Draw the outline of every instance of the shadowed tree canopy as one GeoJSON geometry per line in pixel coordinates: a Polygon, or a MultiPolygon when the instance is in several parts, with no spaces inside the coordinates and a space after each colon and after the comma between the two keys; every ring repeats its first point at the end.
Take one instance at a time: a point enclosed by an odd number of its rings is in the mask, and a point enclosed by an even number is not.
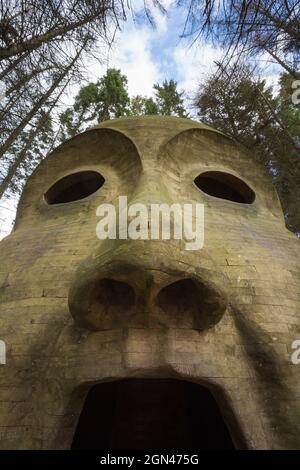
{"type": "Polygon", "coordinates": [[[73,107],[68,108],[60,116],[60,122],[62,126],[61,131],[61,140],[74,135],[87,127],[87,124],[92,125],[93,121],[95,123],[114,118],[120,117],[128,113],[129,105],[129,97],[127,89],[127,79],[125,75],[121,74],[120,70],[111,68],[107,70],[106,74],[96,83],[91,83],[82,87],[75,98],[73,107]]]}
{"type": "MultiPolygon", "coordinates": [[[[35,167],[54,146],[68,138],[102,121],[123,116],[148,114],[153,115],[173,115],[182,117],[187,115],[183,102],[183,92],[179,92],[175,80],[164,81],[162,85],[157,84],[153,85],[154,97],[136,96],[129,98],[127,77],[117,69],[111,68],[95,83],[89,83],[81,87],[74,100],[74,104],[59,114],[58,119],[53,121],[52,112],[69,81],[64,79],[53,99],[51,90],[57,86],[56,82],[51,86],[44,105],[44,94],[36,107],[32,111],[31,120],[27,120],[22,131],[18,137],[9,144],[11,154],[5,161],[3,177],[0,183],[0,198],[10,189],[10,194],[19,193],[27,177],[35,167]]],[[[64,78],[59,75],[56,80],[64,78]]]]}
{"type": "MultiPolygon", "coordinates": [[[[125,14],[123,1],[97,0],[29,0],[25,2],[21,0],[0,0],[0,60],[5,60],[38,50],[42,46],[56,45],[59,49],[63,43],[69,41],[74,44],[81,44],[84,39],[106,38],[109,20],[114,19],[118,21],[125,14]]],[[[46,47],[43,52],[51,52],[46,47]]]]}
{"type": "Polygon", "coordinates": [[[279,94],[275,94],[273,90],[267,86],[264,80],[254,78],[252,71],[248,65],[235,64],[232,68],[223,69],[208,77],[200,87],[196,102],[196,107],[201,120],[231,136],[246,147],[254,158],[263,163],[270,173],[277,188],[285,213],[287,226],[293,231],[300,232],[300,151],[299,146],[300,124],[300,109],[291,102],[290,89],[293,78],[287,74],[281,75],[279,94]]]}
{"type": "Polygon", "coordinates": [[[38,0],[0,0],[0,78],[1,82],[0,117],[0,197],[14,188],[21,188],[20,183],[33,168],[55,145],[57,138],[57,117],[61,95],[68,92],[70,86],[85,79],[85,66],[84,60],[97,50],[97,58],[101,63],[101,56],[98,51],[102,46],[109,47],[114,37],[115,30],[119,27],[120,22],[126,19],[125,13],[128,8],[121,0],[112,1],[108,0],[38,0]],[[45,123],[52,128],[51,137],[48,131],[45,141],[45,123]]]}

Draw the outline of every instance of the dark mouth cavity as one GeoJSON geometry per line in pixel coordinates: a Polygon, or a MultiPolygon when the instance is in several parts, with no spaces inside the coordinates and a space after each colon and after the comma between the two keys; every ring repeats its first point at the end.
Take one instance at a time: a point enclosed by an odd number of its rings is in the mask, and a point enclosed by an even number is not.
{"type": "Polygon", "coordinates": [[[201,450],[224,449],[235,449],[234,445],[217,403],[209,390],[199,384],[175,379],[126,379],[118,381],[94,385],[90,390],[86,398],[75,432],[72,444],[72,449],[109,449],[113,450],[124,449],[194,449],[201,450]]]}

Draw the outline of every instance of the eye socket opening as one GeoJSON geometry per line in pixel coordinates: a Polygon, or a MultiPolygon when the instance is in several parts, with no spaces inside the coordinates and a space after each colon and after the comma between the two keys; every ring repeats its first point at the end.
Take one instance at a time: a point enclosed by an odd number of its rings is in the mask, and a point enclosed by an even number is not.
{"type": "Polygon", "coordinates": [[[243,181],[239,178],[231,174],[218,171],[210,171],[199,174],[195,179],[194,182],[198,189],[211,196],[243,204],[252,204],[254,201],[256,196],[254,191],[243,181]]]}
{"type": "Polygon", "coordinates": [[[50,205],[66,203],[83,199],[92,194],[102,187],[105,181],[104,177],[100,173],[93,171],[81,171],[64,177],[55,183],[44,195],[45,201],[50,205]]]}

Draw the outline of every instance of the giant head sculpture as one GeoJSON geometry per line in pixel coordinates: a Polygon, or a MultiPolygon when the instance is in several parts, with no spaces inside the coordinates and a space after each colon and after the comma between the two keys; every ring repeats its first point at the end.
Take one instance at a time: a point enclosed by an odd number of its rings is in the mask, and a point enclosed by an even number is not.
{"type": "Polygon", "coordinates": [[[264,170],[232,140],[207,126],[185,119],[149,116],[108,121],[67,141],[44,160],[29,179],[20,201],[14,231],[0,243],[0,339],[6,343],[6,365],[0,365],[0,446],[4,449],[52,449],[80,447],[80,426],[97,427],[95,417],[98,412],[99,440],[111,447],[165,445],[158,430],[162,429],[170,445],[197,443],[197,436],[213,435],[208,447],[221,446],[217,436],[223,432],[223,446],[254,449],[300,448],[300,368],[291,363],[292,344],[300,330],[300,267],[299,240],[285,228],[283,213],[276,192],[264,170]],[[200,250],[186,250],[185,240],[110,238],[101,241],[96,235],[98,205],[111,204],[118,208],[120,195],[127,196],[128,204],[204,204],[204,244],[200,250]],[[219,415],[216,419],[209,415],[210,404],[219,415]],[[204,404],[205,419],[197,414],[204,404]],[[85,407],[95,408],[91,416],[85,407]],[[168,435],[171,427],[176,435],[168,435]]]}

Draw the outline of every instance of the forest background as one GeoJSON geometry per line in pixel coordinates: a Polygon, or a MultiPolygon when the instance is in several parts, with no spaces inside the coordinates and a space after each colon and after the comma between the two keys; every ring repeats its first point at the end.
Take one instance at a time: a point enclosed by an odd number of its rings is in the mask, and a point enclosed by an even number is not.
{"type": "Polygon", "coordinates": [[[0,0],[0,238],[6,236],[12,228],[19,196],[27,179],[34,169],[51,150],[66,139],[104,120],[129,115],[171,115],[199,120],[225,132],[246,147],[253,158],[266,167],[277,189],[284,211],[287,227],[300,237],[300,1],[293,0],[102,0],[0,0]]]}

